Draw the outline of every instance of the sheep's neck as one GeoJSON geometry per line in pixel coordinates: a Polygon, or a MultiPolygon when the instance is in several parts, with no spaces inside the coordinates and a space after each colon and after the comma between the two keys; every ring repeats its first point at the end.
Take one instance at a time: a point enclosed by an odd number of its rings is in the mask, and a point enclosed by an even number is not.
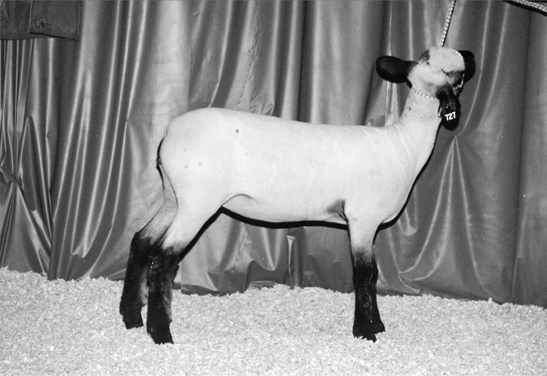
{"type": "Polygon", "coordinates": [[[439,101],[435,98],[427,95],[423,95],[414,90],[411,90],[405,104],[403,112],[399,120],[392,126],[400,132],[401,143],[408,152],[409,159],[414,159],[416,170],[416,175],[421,170],[429,157],[433,149],[441,118],[438,113],[439,101]]]}

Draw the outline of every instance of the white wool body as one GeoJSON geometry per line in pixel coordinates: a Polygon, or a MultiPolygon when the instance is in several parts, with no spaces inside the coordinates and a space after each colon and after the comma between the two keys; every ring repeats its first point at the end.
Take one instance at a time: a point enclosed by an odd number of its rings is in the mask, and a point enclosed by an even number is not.
{"type": "Polygon", "coordinates": [[[177,215],[166,238],[166,244],[178,244],[185,235],[180,229],[195,221],[202,221],[202,215],[210,216],[221,206],[245,217],[272,222],[325,221],[345,224],[350,217],[365,219],[375,226],[392,219],[398,214],[405,202],[415,179],[431,153],[440,120],[437,109],[438,101],[423,97],[412,91],[407,100],[403,114],[396,123],[385,127],[310,124],[271,117],[222,109],[204,109],[191,112],[179,118],[171,125],[161,149],[162,165],[176,195],[177,215]]]}

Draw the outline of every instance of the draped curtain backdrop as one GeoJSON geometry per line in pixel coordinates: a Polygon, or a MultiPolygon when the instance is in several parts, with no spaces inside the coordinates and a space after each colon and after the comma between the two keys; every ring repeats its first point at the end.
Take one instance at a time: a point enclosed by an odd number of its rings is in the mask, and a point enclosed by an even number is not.
{"type": "MultiPolygon", "coordinates": [[[[132,235],[149,220],[162,201],[162,184],[155,166],[157,147],[170,121],[189,110],[212,106],[254,112],[311,122],[381,126],[401,112],[409,87],[385,83],[374,72],[374,59],[385,54],[416,60],[423,50],[439,43],[449,1],[415,1],[197,1],[81,2],[60,34],[51,31],[51,19],[65,19],[56,11],[32,24],[48,29],[35,39],[36,30],[20,31],[13,2],[2,2],[0,170],[0,267],[48,274],[49,279],[123,278],[132,235]]],[[[451,298],[481,299],[547,306],[547,72],[547,15],[506,1],[457,1],[445,46],[475,52],[477,72],[460,96],[463,116],[456,131],[440,129],[434,152],[397,221],[379,230],[375,245],[380,274],[378,292],[393,294],[432,294],[451,298]]],[[[209,222],[190,254],[183,260],[176,280],[183,292],[224,294],[273,283],[328,288],[345,292],[352,291],[352,269],[346,228],[319,224],[265,226],[221,211],[209,222]]]]}

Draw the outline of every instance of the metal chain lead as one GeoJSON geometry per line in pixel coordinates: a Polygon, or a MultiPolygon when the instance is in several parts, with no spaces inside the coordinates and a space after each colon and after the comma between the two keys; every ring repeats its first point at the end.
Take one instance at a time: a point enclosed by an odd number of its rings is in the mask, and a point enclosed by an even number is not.
{"type": "Polygon", "coordinates": [[[452,0],[446,17],[443,31],[440,43],[440,47],[444,47],[445,42],[448,31],[450,24],[452,16],[455,6],[456,0],[452,0]]]}
{"type": "Polygon", "coordinates": [[[511,2],[517,3],[522,5],[530,7],[536,9],[545,13],[547,13],[547,6],[545,5],[538,4],[538,3],[526,0],[508,0],[511,2]]]}

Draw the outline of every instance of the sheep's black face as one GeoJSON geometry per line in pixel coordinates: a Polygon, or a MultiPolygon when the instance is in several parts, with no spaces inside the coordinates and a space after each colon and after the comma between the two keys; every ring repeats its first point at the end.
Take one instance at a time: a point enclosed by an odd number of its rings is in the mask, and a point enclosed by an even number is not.
{"type": "Polygon", "coordinates": [[[448,129],[455,129],[458,125],[460,114],[460,105],[458,96],[462,89],[465,82],[472,78],[475,72],[475,66],[474,55],[468,51],[451,52],[458,54],[458,60],[463,59],[463,66],[457,62],[452,64],[440,58],[440,62],[436,62],[437,65],[447,64],[450,69],[441,66],[441,70],[445,76],[445,83],[437,88],[435,95],[440,100],[439,109],[439,113],[442,119],[442,124],[448,129]]]}
{"type": "Polygon", "coordinates": [[[464,60],[464,64],[465,66],[464,70],[456,70],[449,72],[445,72],[447,79],[456,95],[460,92],[465,82],[466,82],[472,78],[475,72],[475,65],[474,56],[471,52],[467,51],[458,51],[464,60]]]}
{"type": "Polygon", "coordinates": [[[468,51],[457,51],[450,49],[433,47],[429,50],[424,52],[417,62],[403,60],[389,56],[383,56],[377,59],[376,66],[378,74],[384,79],[397,83],[407,82],[415,89],[438,98],[440,102],[439,111],[443,124],[448,128],[456,127],[459,116],[459,102],[457,97],[463,86],[475,73],[475,63],[473,54],[468,51]]]}

